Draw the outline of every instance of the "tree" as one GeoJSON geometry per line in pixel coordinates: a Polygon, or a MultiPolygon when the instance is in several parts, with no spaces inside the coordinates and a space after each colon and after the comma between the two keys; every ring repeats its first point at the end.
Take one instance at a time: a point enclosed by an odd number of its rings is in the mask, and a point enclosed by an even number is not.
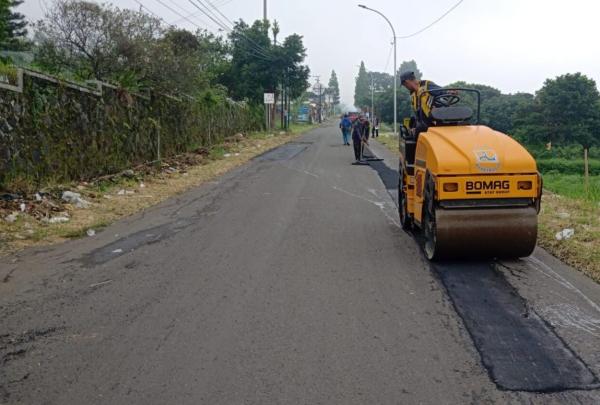
{"type": "Polygon", "coordinates": [[[555,78],[546,80],[543,87],[536,93],[534,101],[524,106],[516,115],[514,123],[516,137],[525,143],[532,145],[544,145],[549,142],[553,145],[581,145],[584,150],[584,156],[592,146],[600,145],[600,96],[594,81],[579,73],[563,75],[555,78]]]}
{"type": "Polygon", "coordinates": [[[141,12],[122,10],[85,1],[67,0],[58,0],[47,12],[44,19],[36,25],[39,52],[36,56],[37,62],[43,66],[58,64],[59,68],[67,70],[84,79],[112,79],[125,71],[134,73],[141,82],[148,81],[151,75],[149,71],[155,63],[163,63],[166,56],[157,49],[158,43],[156,39],[165,34],[158,19],[141,12]]]}
{"type": "Polygon", "coordinates": [[[393,89],[393,75],[386,73],[369,71],[369,76],[372,80],[375,92],[381,92],[393,89]]]}
{"type": "Polygon", "coordinates": [[[534,95],[526,93],[517,93],[515,94],[500,94],[494,97],[488,98],[482,103],[481,110],[481,123],[501,132],[511,135],[515,135],[515,130],[519,115],[533,104],[534,95]]]}
{"type": "Polygon", "coordinates": [[[26,38],[28,32],[26,28],[28,24],[23,14],[12,10],[22,4],[24,0],[0,0],[0,46],[5,49],[16,50],[21,50],[26,48],[30,45],[26,38]]]}
{"type": "Polygon", "coordinates": [[[231,56],[231,62],[228,70],[223,76],[222,83],[229,88],[231,96],[237,99],[246,99],[257,104],[262,102],[264,91],[270,91],[274,92],[280,82],[284,80],[290,90],[290,96],[294,98],[300,96],[308,87],[309,68],[303,64],[306,56],[306,50],[303,44],[302,36],[293,34],[285,38],[281,45],[275,46],[271,41],[263,21],[256,21],[251,27],[241,20],[235,24],[229,37],[231,56]]]}
{"type": "Polygon", "coordinates": [[[160,41],[162,47],[169,55],[171,70],[169,75],[163,75],[168,82],[163,84],[170,86],[172,91],[194,95],[209,88],[216,83],[227,67],[227,46],[221,39],[206,31],[198,31],[194,34],[186,30],[178,29],[170,29],[160,41]]]}
{"type": "MultiPolygon", "coordinates": [[[[387,122],[393,122],[394,117],[393,104],[393,86],[394,78],[391,74],[379,72],[368,72],[373,79],[375,93],[374,98],[374,102],[375,110],[378,114],[381,120],[387,122]]],[[[409,92],[400,84],[399,77],[400,74],[407,71],[413,71],[417,79],[422,79],[422,74],[414,60],[402,62],[397,72],[398,76],[398,87],[397,98],[398,118],[401,122],[403,118],[412,116],[412,110],[409,92]]],[[[370,105],[370,92],[368,102],[370,105]]]]}
{"type": "Polygon", "coordinates": [[[335,71],[333,69],[328,83],[328,92],[331,96],[332,97],[333,105],[335,106],[339,105],[340,101],[340,92],[338,79],[335,71]]]}
{"type": "Polygon", "coordinates": [[[423,79],[422,78],[422,73],[418,68],[416,61],[412,60],[408,61],[403,61],[400,66],[397,73],[398,77],[398,84],[399,82],[399,78],[402,73],[411,71],[415,73],[415,77],[419,80],[423,79]]]}
{"type": "Polygon", "coordinates": [[[0,45],[4,44],[8,36],[7,30],[10,12],[10,4],[9,0],[0,0],[0,45]]]}
{"type": "Polygon", "coordinates": [[[536,95],[536,100],[539,104],[544,126],[548,132],[551,141],[568,143],[578,143],[586,149],[591,146],[599,143],[600,113],[598,106],[600,102],[600,96],[595,81],[579,73],[562,75],[556,78],[546,80],[543,86],[536,95]]]}
{"type": "Polygon", "coordinates": [[[273,43],[276,47],[277,43],[277,37],[280,32],[280,28],[279,23],[275,20],[271,29],[272,30],[273,38],[273,43]]]}
{"type": "Polygon", "coordinates": [[[365,65],[363,61],[361,62],[358,75],[356,78],[354,101],[355,106],[360,109],[367,106],[370,106],[371,102],[370,81],[365,65]]]}
{"type": "Polygon", "coordinates": [[[482,103],[487,100],[491,98],[500,96],[502,94],[501,91],[493,87],[487,85],[471,83],[468,83],[464,81],[458,81],[445,86],[448,87],[465,88],[478,90],[481,95],[481,99],[482,103]]]}
{"type": "Polygon", "coordinates": [[[285,38],[282,47],[283,58],[279,67],[280,71],[284,72],[287,79],[288,88],[290,89],[290,97],[293,99],[301,96],[309,85],[308,80],[310,75],[310,71],[308,67],[302,64],[306,57],[306,49],[303,44],[303,37],[297,34],[293,34],[285,38]]]}
{"type": "Polygon", "coordinates": [[[195,96],[218,83],[228,64],[228,47],[222,39],[200,29],[196,33],[174,28],[167,29],[161,26],[161,20],[141,11],[123,10],[106,5],[77,0],[58,0],[46,14],[46,18],[36,25],[36,47],[34,63],[46,72],[83,80],[94,79],[116,83],[125,89],[139,91],[145,89],[152,89],[166,93],[183,93],[195,96]]]}

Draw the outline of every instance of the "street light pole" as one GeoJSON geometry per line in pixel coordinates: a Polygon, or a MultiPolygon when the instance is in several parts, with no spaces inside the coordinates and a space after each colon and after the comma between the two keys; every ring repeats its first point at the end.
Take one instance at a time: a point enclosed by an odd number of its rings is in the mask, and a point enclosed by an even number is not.
{"type": "Polygon", "coordinates": [[[374,123],[374,81],[372,71],[371,74],[371,111],[370,116],[372,124],[374,123]]]}
{"type": "Polygon", "coordinates": [[[397,135],[397,39],[395,29],[390,21],[385,15],[378,11],[361,4],[357,5],[362,8],[376,13],[383,17],[390,27],[392,31],[393,35],[394,57],[394,74],[393,72],[394,80],[394,107],[393,105],[394,111],[394,135],[397,135]]]}

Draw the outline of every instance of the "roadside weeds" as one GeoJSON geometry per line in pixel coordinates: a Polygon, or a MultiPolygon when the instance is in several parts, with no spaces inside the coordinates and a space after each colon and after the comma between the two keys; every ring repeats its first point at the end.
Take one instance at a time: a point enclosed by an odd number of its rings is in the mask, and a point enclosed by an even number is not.
{"type": "Polygon", "coordinates": [[[600,283],[600,207],[598,203],[579,199],[570,198],[544,190],[539,218],[538,244],[566,263],[580,270],[595,281],[600,283]],[[567,239],[557,240],[556,235],[566,229],[571,229],[575,232],[567,239]]]}

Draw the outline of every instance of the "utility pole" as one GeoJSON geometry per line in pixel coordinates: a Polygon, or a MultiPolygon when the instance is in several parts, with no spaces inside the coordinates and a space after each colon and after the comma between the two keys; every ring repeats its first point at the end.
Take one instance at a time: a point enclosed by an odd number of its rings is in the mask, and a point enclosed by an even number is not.
{"type": "Polygon", "coordinates": [[[316,79],[316,83],[313,89],[318,91],[318,122],[321,123],[322,121],[322,86],[320,82],[320,75],[315,75],[313,77],[316,79]]]}
{"type": "Polygon", "coordinates": [[[267,0],[264,0],[263,3],[263,19],[265,23],[266,23],[268,19],[267,10],[267,0]]]}
{"type": "Polygon", "coordinates": [[[285,76],[283,80],[282,78],[280,97],[281,120],[281,128],[283,129],[285,128],[284,123],[284,109],[285,91],[284,84],[285,80],[285,76]]]}
{"type": "Polygon", "coordinates": [[[291,113],[291,92],[289,76],[288,74],[286,77],[286,126],[286,130],[289,130],[291,113]]]}

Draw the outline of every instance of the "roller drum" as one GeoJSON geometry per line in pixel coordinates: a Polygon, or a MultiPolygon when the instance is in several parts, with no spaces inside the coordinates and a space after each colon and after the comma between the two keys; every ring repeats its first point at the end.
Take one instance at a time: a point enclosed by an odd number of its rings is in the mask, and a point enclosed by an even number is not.
{"type": "Polygon", "coordinates": [[[435,212],[436,236],[436,249],[439,253],[439,258],[513,258],[529,256],[535,248],[537,236],[537,213],[535,207],[515,207],[513,208],[458,209],[448,209],[438,208],[435,212]]]}

